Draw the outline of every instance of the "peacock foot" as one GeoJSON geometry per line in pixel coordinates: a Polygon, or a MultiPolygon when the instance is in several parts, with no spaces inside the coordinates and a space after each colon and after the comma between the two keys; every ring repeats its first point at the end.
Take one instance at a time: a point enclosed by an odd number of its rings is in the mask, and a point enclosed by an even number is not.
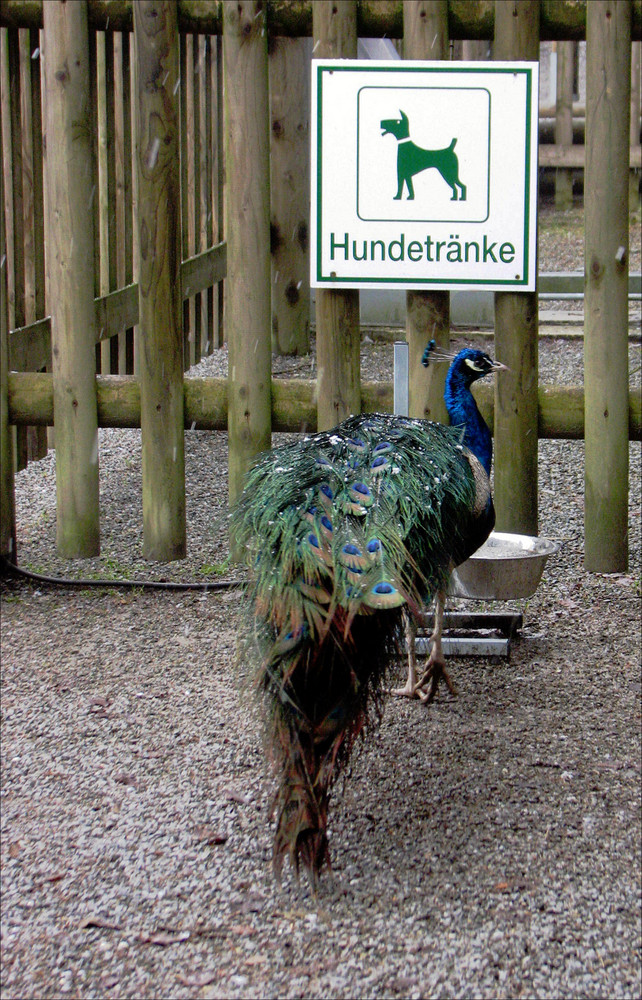
{"type": "Polygon", "coordinates": [[[389,691],[391,695],[399,697],[404,697],[412,699],[420,697],[417,693],[416,688],[417,688],[417,684],[408,679],[403,688],[394,688],[389,691]]]}
{"type": "Polygon", "coordinates": [[[446,669],[443,659],[439,659],[435,658],[432,662],[430,660],[423,675],[416,685],[412,697],[418,697],[423,703],[428,704],[433,701],[437,693],[440,681],[443,679],[452,695],[457,696],[458,692],[446,669]]]}

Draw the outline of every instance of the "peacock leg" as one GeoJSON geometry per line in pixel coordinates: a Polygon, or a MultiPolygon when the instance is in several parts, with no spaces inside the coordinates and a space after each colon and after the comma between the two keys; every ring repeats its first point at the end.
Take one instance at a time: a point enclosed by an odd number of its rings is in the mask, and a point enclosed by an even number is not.
{"type": "Polygon", "coordinates": [[[414,690],[414,696],[418,697],[425,703],[432,702],[437,692],[439,681],[443,678],[448,688],[454,696],[458,693],[446,670],[442,644],[443,619],[445,606],[446,594],[444,590],[439,590],[436,595],[435,610],[435,622],[433,632],[431,636],[432,647],[424,673],[421,678],[416,684],[414,690]],[[429,680],[431,684],[426,691],[429,680]]]}
{"type": "Polygon", "coordinates": [[[391,694],[398,696],[412,698],[419,697],[416,692],[417,682],[416,655],[415,647],[416,627],[415,622],[407,607],[403,607],[402,612],[408,657],[408,677],[404,687],[392,689],[391,694]]]}

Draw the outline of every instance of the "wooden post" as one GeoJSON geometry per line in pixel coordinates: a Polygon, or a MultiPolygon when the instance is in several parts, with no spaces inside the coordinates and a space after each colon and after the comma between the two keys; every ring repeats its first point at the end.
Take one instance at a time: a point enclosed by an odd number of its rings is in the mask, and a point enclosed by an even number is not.
{"type": "MultiPolygon", "coordinates": [[[[33,216],[32,223],[34,295],[33,301],[34,320],[42,318],[46,315],[46,277],[44,237],[44,213],[43,130],[40,43],[40,31],[34,28],[29,31],[28,46],[30,68],[31,102],[32,196],[33,202],[33,216]]],[[[40,458],[47,454],[47,428],[33,428],[35,443],[34,453],[29,457],[40,458]]]]}
{"type": "Polygon", "coordinates": [[[184,438],[181,259],[178,90],[179,82],[177,8],[170,0],[142,0],[134,5],[134,41],[138,72],[136,102],[136,150],[138,196],[140,372],[143,496],[143,552],[147,558],[163,561],[185,557],[186,546],[184,438]]]}
{"type": "MultiPolygon", "coordinates": [[[[630,132],[630,145],[635,146],[640,144],[641,85],[641,57],[642,43],[637,41],[632,43],[631,54],[631,109],[630,132]]],[[[640,168],[635,169],[629,171],[629,213],[631,222],[639,221],[641,212],[640,181],[640,168]]]]}
{"type": "Polygon", "coordinates": [[[0,116],[0,556],[8,559],[15,563],[17,558],[15,511],[13,435],[9,422],[8,389],[9,355],[8,342],[8,271],[5,218],[4,165],[2,135],[2,116],[0,116]]]}
{"type": "MultiPolygon", "coordinates": [[[[211,206],[216,209],[216,239],[220,242],[225,241],[225,156],[224,151],[225,143],[224,134],[223,65],[222,42],[221,35],[216,35],[216,57],[213,68],[212,82],[216,95],[215,122],[215,161],[212,176],[214,187],[211,206]]],[[[217,346],[222,346],[227,337],[225,326],[225,312],[226,282],[219,281],[216,298],[216,326],[217,346]]]]}
{"type": "MultiPolygon", "coordinates": [[[[448,352],[450,344],[450,293],[446,291],[407,291],[406,339],[409,345],[409,415],[449,423],[443,396],[447,366],[442,364],[434,364],[425,369],[421,364],[421,358],[429,340],[434,339],[439,347],[448,352]]],[[[404,22],[403,55],[406,59],[429,60],[448,60],[449,50],[447,0],[404,0],[403,10],[404,22]]]]}
{"type": "MultiPolygon", "coordinates": [[[[122,211],[123,272],[122,281],[125,286],[134,282],[133,211],[133,190],[132,183],[133,163],[132,148],[133,144],[132,99],[132,91],[130,47],[130,32],[124,32],[121,37],[122,101],[123,170],[122,211]]],[[[122,336],[125,342],[124,365],[119,362],[119,369],[121,374],[134,372],[134,328],[128,328],[122,336]]]]}
{"type": "Polygon", "coordinates": [[[309,337],[310,290],[309,281],[310,151],[309,146],[310,94],[310,47],[308,39],[274,38],[270,48],[271,147],[270,155],[272,204],[271,226],[272,278],[272,351],[277,354],[307,354],[310,348],[309,337]]]}
{"type": "Polygon", "coordinates": [[[229,350],[228,375],[229,493],[231,502],[240,494],[248,466],[257,453],[271,446],[270,251],[269,242],[269,123],[267,34],[264,5],[258,0],[226,0],[223,6],[223,39],[225,111],[225,140],[227,192],[226,215],[227,263],[226,320],[229,350]]]}
{"type": "MultiPolygon", "coordinates": [[[[538,301],[536,292],[505,292],[495,294],[495,357],[511,369],[495,377],[495,446],[494,499],[497,516],[497,528],[502,531],[537,534],[538,526],[538,422],[537,396],[538,380],[538,301]]],[[[495,0],[495,15],[494,58],[498,60],[539,60],[539,0],[495,0]]]]}
{"type": "MultiPolygon", "coordinates": [[[[358,290],[342,290],[316,289],[317,400],[318,430],[327,430],[361,408],[360,375],[360,319],[358,290]]],[[[316,58],[357,58],[357,6],[355,0],[313,3],[313,51],[316,58]]]]}
{"type": "MultiPolygon", "coordinates": [[[[190,257],[189,238],[189,170],[188,115],[189,102],[188,97],[188,81],[189,73],[187,63],[187,37],[186,33],[181,33],[179,39],[180,93],[180,128],[179,132],[181,148],[180,153],[181,218],[182,248],[182,260],[190,257]]],[[[186,338],[190,330],[190,302],[189,298],[182,301],[183,352],[183,366],[186,371],[189,367],[189,345],[186,338]]]]}
{"type": "Polygon", "coordinates": [[[587,7],[587,86],[585,196],[585,563],[588,571],[605,572],[626,571],[628,560],[628,273],[628,198],[631,26],[630,0],[593,0],[587,7]]]}
{"type": "Polygon", "coordinates": [[[95,331],[92,193],[93,177],[92,136],[95,125],[90,100],[87,10],[85,0],[76,3],[50,2],[43,7],[45,60],[46,118],[47,239],[54,390],[54,420],[56,447],[57,545],[60,555],[69,558],[95,556],[99,551],[99,490],[97,411],[95,373],[95,331]]]}
{"type": "MultiPolygon", "coordinates": [[[[26,285],[24,187],[25,169],[22,136],[23,127],[22,102],[23,83],[20,70],[20,31],[16,28],[10,28],[7,33],[8,37],[8,61],[10,98],[11,170],[13,249],[13,314],[10,318],[11,329],[26,325],[26,285]]],[[[18,471],[25,468],[28,462],[28,427],[16,427],[16,454],[18,471]]]]}
{"type": "MultiPolygon", "coordinates": [[[[564,148],[573,145],[573,86],[575,43],[571,41],[557,41],[556,112],[554,133],[555,145],[564,148]]],[[[573,171],[569,168],[560,167],[555,170],[555,209],[562,211],[572,208],[573,202],[573,171]]]]}

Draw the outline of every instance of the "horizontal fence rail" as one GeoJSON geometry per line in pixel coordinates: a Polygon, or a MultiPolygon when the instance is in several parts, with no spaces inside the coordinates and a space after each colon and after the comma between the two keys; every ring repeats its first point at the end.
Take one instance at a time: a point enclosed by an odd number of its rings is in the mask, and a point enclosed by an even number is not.
{"type": "MultiPolygon", "coordinates": [[[[580,40],[586,38],[586,6],[593,0],[542,0],[540,7],[540,40],[580,40]]],[[[493,39],[495,23],[495,0],[448,0],[448,31],[451,39],[493,39]]],[[[360,0],[357,4],[357,31],[360,38],[403,38],[403,5],[401,0],[360,0]]],[[[267,31],[274,36],[292,37],[311,36],[313,31],[313,4],[322,0],[267,0],[267,31]]],[[[211,0],[178,0],[178,22],[180,32],[219,34],[222,30],[221,3],[211,0]]],[[[99,30],[132,31],[132,0],[88,0],[89,24],[99,30]]],[[[2,0],[0,7],[0,25],[15,27],[42,27],[42,0],[2,0]]],[[[631,37],[635,40],[642,40],[642,0],[633,0],[631,7],[631,37]]]]}
{"type": "MultiPolygon", "coordinates": [[[[133,283],[95,299],[96,344],[118,335],[124,329],[137,325],[139,316],[138,283],[133,283]]],[[[51,364],[51,320],[48,316],[27,326],[12,330],[9,337],[11,364],[12,370],[20,372],[37,371],[51,364]]],[[[223,280],[226,275],[226,243],[221,243],[183,262],[181,268],[183,294],[186,301],[192,296],[223,280]]]]}
{"type": "MultiPolygon", "coordinates": [[[[582,388],[540,385],[538,389],[538,436],[543,439],[581,439],[584,435],[584,392],[582,388]]],[[[316,381],[304,379],[277,379],[272,379],[272,430],[279,432],[311,432],[317,429],[316,381]]],[[[12,424],[53,425],[53,377],[48,373],[29,373],[9,373],[8,384],[9,418],[12,424]]],[[[227,380],[222,378],[188,378],[184,379],[185,430],[227,430],[227,380]]],[[[97,376],[98,424],[103,427],[140,427],[140,384],[134,376],[97,376]]],[[[361,412],[393,412],[393,383],[361,382],[361,412]]],[[[639,391],[631,390],[629,394],[629,440],[642,440],[642,399],[639,391]]],[[[474,392],[485,420],[492,428],[494,417],[493,387],[476,385],[474,392]]]]}

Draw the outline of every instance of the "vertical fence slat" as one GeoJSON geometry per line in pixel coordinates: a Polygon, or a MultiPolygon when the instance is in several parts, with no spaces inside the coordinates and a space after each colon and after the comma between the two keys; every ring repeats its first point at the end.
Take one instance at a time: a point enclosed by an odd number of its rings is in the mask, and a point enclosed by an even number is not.
{"type": "Polygon", "coordinates": [[[585,208],[585,564],[588,571],[607,572],[625,571],[628,560],[628,203],[631,25],[630,0],[592,0],[587,9],[587,76],[585,208]]]}
{"type": "Polygon", "coordinates": [[[1,76],[0,85],[1,113],[3,122],[2,139],[2,149],[4,162],[6,166],[4,177],[5,219],[5,239],[7,258],[7,305],[9,329],[13,329],[13,301],[15,297],[13,285],[13,217],[12,204],[13,172],[11,168],[12,159],[11,124],[11,94],[8,51],[9,45],[9,29],[0,27],[0,72],[1,76]]]}
{"type": "Polygon", "coordinates": [[[229,354],[228,366],[229,494],[232,502],[240,492],[248,465],[257,453],[269,447],[271,442],[270,258],[269,249],[269,129],[267,40],[264,5],[256,0],[233,2],[226,1],[223,7],[224,43],[223,47],[224,69],[227,199],[226,223],[228,252],[227,322],[229,354]]]}
{"type": "MultiPolygon", "coordinates": [[[[131,74],[131,34],[123,31],[121,45],[122,85],[123,183],[122,197],[123,205],[122,233],[124,266],[123,278],[125,285],[131,284],[134,279],[133,212],[132,173],[133,169],[132,132],[133,127],[131,108],[132,97],[131,74]]],[[[134,368],[134,328],[129,328],[124,332],[125,348],[124,366],[119,366],[121,373],[133,374],[134,368]]]]}
{"type": "MultiPolygon", "coordinates": [[[[199,53],[199,35],[194,33],[193,38],[192,70],[193,84],[193,195],[192,215],[194,232],[194,255],[202,249],[200,242],[201,216],[201,201],[200,197],[201,179],[201,147],[202,139],[201,132],[200,101],[201,83],[199,53]]],[[[194,295],[194,305],[191,349],[195,364],[200,360],[201,352],[202,312],[202,295],[200,291],[194,295]]]]}
{"type": "Polygon", "coordinates": [[[272,264],[272,346],[275,353],[284,355],[307,354],[310,348],[309,339],[310,290],[309,285],[309,241],[308,237],[310,202],[309,174],[310,62],[308,39],[272,39],[270,54],[271,142],[270,158],[272,183],[271,238],[272,264]]]}
{"type": "MultiPolygon", "coordinates": [[[[107,185],[106,223],[107,267],[107,281],[105,292],[111,292],[117,288],[118,262],[117,217],[117,174],[116,163],[117,153],[116,130],[115,58],[114,47],[115,37],[114,32],[105,32],[105,162],[107,185]]],[[[102,343],[103,361],[102,374],[117,374],[119,370],[119,336],[115,335],[102,343]]]]}
{"type": "MultiPolygon", "coordinates": [[[[186,142],[185,146],[187,166],[187,176],[186,185],[182,191],[182,200],[185,206],[184,224],[185,228],[184,246],[186,250],[185,257],[189,257],[195,254],[195,175],[197,140],[195,132],[195,99],[194,54],[194,36],[189,33],[186,37],[186,62],[184,70],[186,89],[186,142]]],[[[185,356],[185,364],[186,370],[195,363],[195,311],[196,300],[192,289],[187,288],[183,291],[188,297],[188,321],[184,330],[185,356]]]]}
{"type": "Polygon", "coordinates": [[[8,399],[8,383],[9,361],[8,338],[9,325],[8,314],[8,267],[5,220],[4,157],[2,116],[0,116],[0,556],[17,562],[16,541],[13,439],[12,429],[9,424],[8,399]]]}
{"type": "Polygon", "coordinates": [[[47,98],[46,153],[48,254],[54,394],[54,423],[56,439],[57,543],[59,554],[68,558],[93,556],[99,553],[99,489],[97,411],[94,351],[95,338],[92,197],[92,138],[94,123],[89,98],[89,53],[86,2],[71,3],[51,2],[44,5],[45,75],[47,98]]]}
{"type": "MultiPolygon", "coordinates": [[[[115,143],[115,190],[116,196],[115,213],[116,289],[125,286],[125,274],[127,254],[126,233],[126,220],[127,185],[126,176],[127,164],[126,149],[128,142],[128,136],[125,130],[124,100],[124,35],[120,32],[113,32],[114,58],[114,121],[115,143]]],[[[127,373],[127,332],[123,328],[115,338],[117,342],[117,372],[123,375],[127,373]]]]}
{"type": "MultiPolygon", "coordinates": [[[[328,429],[353,413],[358,413],[361,407],[360,390],[360,318],[358,289],[338,290],[316,289],[317,404],[317,422],[320,430],[328,429]]],[[[355,0],[337,0],[333,3],[313,3],[313,52],[317,58],[355,58],[357,54],[357,8],[355,0]]]]}
{"type": "MultiPolygon", "coordinates": [[[[140,270],[140,258],[138,220],[138,207],[139,203],[136,134],[136,112],[139,76],[133,31],[130,38],[131,54],[131,71],[130,76],[131,96],[130,111],[132,123],[132,162],[131,185],[132,220],[132,241],[133,245],[132,266],[132,279],[134,283],[138,282],[140,270]]],[[[140,325],[136,324],[133,331],[133,373],[138,376],[140,371],[140,325]]]]}
{"type": "Polygon", "coordinates": [[[185,557],[186,549],[184,426],[181,303],[181,257],[178,83],[179,71],[177,8],[171,0],[151,0],[134,6],[134,39],[138,72],[136,110],[136,138],[138,185],[138,225],[140,258],[139,289],[140,364],[144,557],[164,562],[185,557]]]}
{"type": "MultiPolygon", "coordinates": [[[[37,188],[42,183],[41,164],[37,147],[40,136],[33,117],[40,111],[39,92],[35,94],[36,100],[34,108],[34,77],[39,80],[37,72],[39,60],[31,60],[29,29],[20,30],[21,116],[22,130],[24,261],[25,294],[24,299],[25,324],[30,324],[44,314],[38,313],[36,302],[41,291],[38,284],[38,258],[42,253],[42,244],[38,245],[36,236],[37,188]]],[[[25,436],[26,456],[28,462],[46,455],[46,428],[32,426],[21,429],[25,436]]]]}
{"type": "MultiPolygon", "coordinates": [[[[558,41],[557,46],[556,100],[554,136],[556,146],[564,148],[573,145],[573,88],[575,43],[571,41],[558,41]]],[[[563,211],[573,206],[573,172],[571,168],[557,167],[555,174],[555,209],[563,211]]]]}
{"type": "MultiPolygon", "coordinates": [[[[95,148],[96,188],[95,196],[96,214],[96,234],[97,270],[96,274],[98,281],[97,296],[108,294],[109,288],[109,278],[108,271],[109,257],[108,234],[108,187],[106,119],[106,53],[107,37],[104,31],[96,31],[95,39],[95,78],[92,69],[92,85],[94,89],[94,104],[97,123],[97,142],[95,148]]],[[[98,366],[100,374],[110,374],[110,350],[109,341],[101,341],[97,346],[98,366]]]]}
{"type": "MultiPolygon", "coordinates": [[[[187,194],[189,183],[188,102],[188,58],[187,35],[181,32],[179,39],[180,68],[180,179],[182,196],[181,203],[182,258],[186,259],[190,256],[189,239],[189,211],[187,194]]],[[[188,298],[181,303],[183,330],[183,365],[186,371],[189,367],[189,343],[187,339],[190,328],[190,302],[188,298]]]]}
{"type": "Polygon", "coordinates": [[[40,37],[39,29],[31,29],[29,35],[29,47],[31,67],[31,111],[33,190],[34,294],[34,319],[40,319],[46,315],[45,277],[44,218],[44,196],[42,116],[40,37]]]}
{"type": "Polygon", "coordinates": [[[25,324],[31,324],[35,319],[35,270],[34,247],[35,240],[33,223],[34,211],[33,186],[33,153],[31,63],[29,52],[29,31],[22,29],[19,33],[21,125],[23,184],[23,227],[24,280],[25,284],[24,297],[24,316],[25,324]]]}
{"type": "MultiPolygon", "coordinates": [[[[216,186],[211,205],[216,205],[217,221],[217,236],[219,243],[226,238],[224,201],[225,162],[224,121],[223,96],[223,67],[222,38],[219,34],[216,38],[216,57],[213,73],[213,77],[215,81],[216,105],[216,155],[213,174],[213,180],[216,186]]],[[[224,322],[226,287],[225,282],[218,282],[216,301],[217,310],[216,327],[217,346],[222,346],[227,337],[224,322]]]]}
{"type": "Polygon", "coordinates": [[[25,326],[24,300],[25,296],[24,255],[23,173],[21,105],[21,90],[19,48],[19,29],[8,29],[8,54],[10,99],[12,196],[13,242],[13,313],[10,317],[11,328],[25,326]]]}
{"type": "MultiPolygon", "coordinates": [[[[409,415],[449,423],[443,396],[445,383],[446,365],[432,365],[426,370],[420,362],[428,341],[433,337],[438,346],[448,351],[450,343],[450,292],[436,291],[407,291],[406,339],[409,345],[409,415]]],[[[447,0],[404,0],[403,12],[404,22],[403,55],[406,59],[429,60],[443,60],[448,58],[449,52],[447,0]]]]}
{"type": "MultiPolygon", "coordinates": [[[[209,35],[202,39],[203,51],[202,119],[204,132],[203,140],[204,146],[204,166],[202,171],[203,189],[202,193],[204,226],[203,236],[206,247],[213,246],[214,240],[216,202],[212,192],[216,158],[214,140],[216,127],[213,120],[214,110],[212,66],[212,46],[215,40],[209,35]]],[[[217,344],[217,332],[215,328],[215,311],[214,307],[215,287],[207,288],[205,313],[206,337],[202,353],[207,356],[217,344]]]]}
{"type": "MultiPolygon", "coordinates": [[[[31,99],[32,188],[33,208],[32,226],[33,230],[34,319],[42,319],[46,314],[46,298],[44,216],[43,138],[42,131],[43,122],[41,80],[40,29],[34,28],[29,30],[29,48],[31,99]]],[[[33,458],[40,458],[46,456],[48,443],[47,427],[37,427],[33,429],[35,442],[33,458]]]]}
{"type": "MultiPolygon", "coordinates": [[[[538,300],[536,292],[503,292],[495,294],[495,356],[511,369],[495,377],[495,451],[494,496],[498,530],[538,534],[538,300]]],[[[495,21],[494,58],[498,60],[539,60],[539,20],[540,8],[538,0],[495,0],[495,21]]]]}
{"type": "MultiPolygon", "coordinates": [[[[99,31],[90,31],[88,41],[89,81],[90,101],[93,112],[95,126],[91,141],[92,165],[92,199],[91,204],[94,240],[93,253],[94,298],[101,296],[101,234],[102,228],[101,224],[103,195],[99,166],[101,155],[101,132],[98,79],[100,66],[104,65],[103,54],[99,50],[99,38],[103,37],[99,31]]],[[[95,364],[97,373],[101,373],[101,343],[95,343],[95,364]]],[[[98,329],[97,336],[102,332],[98,329]]],[[[46,91],[44,96],[46,101],[46,91]]]]}
{"type": "MultiPolygon", "coordinates": [[[[641,57],[642,43],[637,41],[632,43],[631,52],[631,110],[630,133],[630,146],[640,145],[641,81],[642,62],[641,57]]],[[[631,169],[629,175],[629,212],[631,221],[640,219],[641,200],[640,191],[640,169],[631,169]]]]}
{"type": "MultiPolygon", "coordinates": [[[[23,150],[22,133],[22,84],[20,68],[20,29],[14,28],[8,30],[8,55],[10,100],[12,197],[13,249],[13,298],[10,322],[12,328],[24,326],[26,322],[25,299],[26,288],[25,249],[23,150]]],[[[25,468],[28,462],[28,428],[20,425],[16,430],[16,452],[17,466],[19,470],[25,468]]]]}

